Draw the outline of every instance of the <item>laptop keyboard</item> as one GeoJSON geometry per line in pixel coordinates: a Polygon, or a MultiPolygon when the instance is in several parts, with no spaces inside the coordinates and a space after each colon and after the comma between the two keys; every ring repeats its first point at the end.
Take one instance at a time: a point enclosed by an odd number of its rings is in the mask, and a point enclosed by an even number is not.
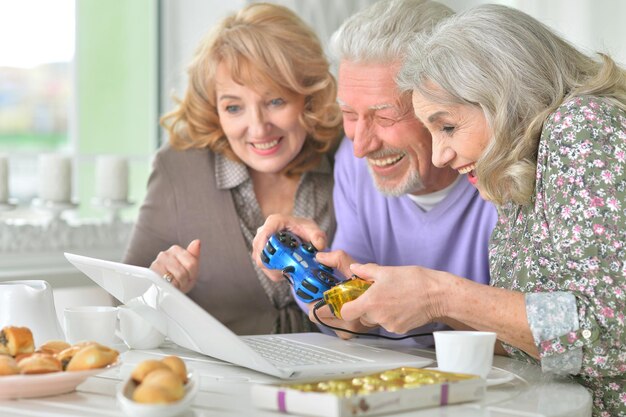
{"type": "Polygon", "coordinates": [[[362,358],[319,348],[302,343],[277,337],[270,336],[261,338],[242,338],[243,341],[263,357],[272,363],[278,365],[320,365],[340,363],[354,363],[363,362],[362,358]]]}

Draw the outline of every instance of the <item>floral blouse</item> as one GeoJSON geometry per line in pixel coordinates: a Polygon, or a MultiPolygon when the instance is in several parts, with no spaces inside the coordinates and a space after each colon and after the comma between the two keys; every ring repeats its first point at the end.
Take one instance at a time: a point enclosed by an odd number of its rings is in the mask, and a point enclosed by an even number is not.
{"type": "MultiPolygon", "coordinates": [[[[535,197],[533,203],[525,206],[506,205],[500,208],[500,217],[490,244],[491,277],[492,285],[526,293],[526,313],[540,356],[543,371],[569,374],[593,393],[593,416],[626,416],[626,112],[602,98],[585,96],[568,101],[551,114],[544,125],[538,150],[535,197]]],[[[504,346],[512,357],[534,362],[533,358],[508,344],[504,346]]]]}

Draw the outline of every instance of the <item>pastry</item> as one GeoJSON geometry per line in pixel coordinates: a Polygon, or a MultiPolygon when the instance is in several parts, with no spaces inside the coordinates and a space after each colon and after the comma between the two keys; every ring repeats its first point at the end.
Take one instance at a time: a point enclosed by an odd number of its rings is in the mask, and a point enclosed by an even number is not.
{"type": "Polygon", "coordinates": [[[31,356],[36,352],[32,352],[30,353],[24,353],[16,355],[14,359],[18,363],[23,359],[27,357],[31,356]]]}
{"type": "Polygon", "coordinates": [[[85,346],[79,345],[73,345],[63,350],[55,355],[58,360],[62,363],[63,370],[67,370],[67,365],[76,353],[85,346]]]}
{"type": "Polygon", "coordinates": [[[15,359],[13,357],[6,355],[0,355],[0,376],[12,375],[19,374],[20,370],[15,359]]]}
{"type": "Polygon", "coordinates": [[[93,343],[81,348],[72,356],[67,365],[66,370],[69,371],[77,371],[91,369],[102,368],[115,362],[119,354],[118,351],[96,343],[93,343]]]}
{"type": "Polygon", "coordinates": [[[161,387],[154,385],[147,385],[141,384],[134,390],[132,398],[135,402],[149,404],[165,404],[172,403],[178,400],[172,396],[172,394],[165,389],[161,387]]]}
{"type": "Polygon", "coordinates": [[[96,342],[84,341],[86,342],[81,342],[71,346],[67,348],[56,354],[56,358],[60,360],[62,363],[64,370],[67,370],[67,366],[75,354],[84,348],[93,345],[97,346],[101,349],[108,350],[109,348],[105,346],[100,345],[96,342]]]}
{"type": "Polygon", "coordinates": [[[157,360],[147,360],[138,364],[134,369],[131,374],[132,379],[137,383],[140,384],[149,373],[158,369],[171,370],[165,363],[157,360]]]}
{"type": "Polygon", "coordinates": [[[146,376],[140,386],[157,386],[165,390],[176,400],[182,399],[185,393],[182,381],[180,379],[174,372],[168,369],[159,369],[151,372],[146,376]]]}
{"type": "Polygon", "coordinates": [[[60,340],[52,340],[45,343],[38,348],[36,352],[43,353],[47,353],[55,355],[68,348],[72,345],[64,341],[60,340]]]}
{"type": "Polygon", "coordinates": [[[187,382],[187,371],[185,363],[183,360],[176,356],[167,356],[160,361],[165,364],[178,376],[185,385],[187,382]]]}
{"type": "Polygon", "coordinates": [[[0,332],[0,353],[8,354],[14,357],[22,353],[30,353],[34,351],[34,344],[32,332],[26,327],[5,326],[0,332]]]}
{"type": "Polygon", "coordinates": [[[181,400],[185,394],[185,390],[184,385],[187,381],[187,371],[185,363],[179,357],[173,356],[168,356],[160,361],[156,360],[147,360],[140,363],[136,366],[130,376],[138,385],[134,391],[132,397],[134,401],[142,403],[155,404],[165,404],[181,400]]]}
{"type": "Polygon", "coordinates": [[[38,374],[62,371],[61,362],[51,355],[43,353],[36,353],[24,358],[18,362],[18,366],[22,374],[38,374]]]}

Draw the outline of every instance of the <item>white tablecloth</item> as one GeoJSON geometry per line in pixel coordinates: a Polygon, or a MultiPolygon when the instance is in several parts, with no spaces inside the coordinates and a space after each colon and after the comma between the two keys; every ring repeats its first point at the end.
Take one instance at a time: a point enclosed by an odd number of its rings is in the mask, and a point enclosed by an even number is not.
{"type": "MultiPolygon", "coordinates": [[[[49,397],[0,401],[0,416],[38,416],[47,417],[70,416],[124,416],[115,398],[117,387],[139,362],[146,359],[157,359],[162,356],[175,354],[184,358],[190,368],[200,376],[200,389],[191,409],[183,417],[218,416],[284,416],[285,414],[263,411],[253,407],[250,400],[250,387],[256,383],[280,382],[275,378],[223,362],[168,344],[161,348],[153,350],[131,350],[123,353],[121,366],[94,377],[90,377],[73,392],[49,397]]],[[[400,416],[439,417],[464,416],[504,417],[508,416],[525,417],[553,416],[582,417],[591,416],[591,396],[583,387],[567,379],[542,374],[538,367],[503,357],[495,357],[494,368],[498,372],[506,371],[514,374],[513,380],[488,387],[486,396],[481,403],[470,403],[412,411],[395,415],[400,416]]],[[[433,352],[384,341],[372,341],[368,344],[395,348],[406,352],[434,358],[433,352]]]]}

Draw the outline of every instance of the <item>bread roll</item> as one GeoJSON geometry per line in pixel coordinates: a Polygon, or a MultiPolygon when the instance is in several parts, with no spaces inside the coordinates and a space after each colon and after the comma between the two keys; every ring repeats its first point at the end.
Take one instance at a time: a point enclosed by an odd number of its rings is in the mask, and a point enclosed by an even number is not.
{"type": "Polygon", "coordinates": [[[61,361],[60,363],[53,355],[42,353],[36,353],[24,358],[18,362],[18,366],[22,374],[38,374],[62,371],[61,361]]]}
{"type": "Polygon", "coordinates": [[[92,345],[97,344],[96,342],[82,342],[69,346],[54,355],[61,361],[68,363],[75,354],[84,347],[92,345]]]}
{"type": "Polygon", "coordinates": [[[132,379],[137,383],[140,384],[149,373],[158,369],[171,370],[165,363],[157,360],[147,360],[138,364],[134,369],[131,374],[132,379]]]}
{"type": "Polygon", "coordinates": [[[51,340],[41,345],[37,350],[37,352],[42,353],[47,353],[55,355],[68,348],[72,346],[68,343],[61,340],[51,340]]]}
{"type": "Polygon", "coordinates": [[[185,363],[183,360],[176,356],[168,356],[160,360],[165,364],[180,378],[184,385],[187,383],[187,371],[185,363]]]}
{"type": "Polygon", "coordinates": [[[34,351],[34,342],[32,332],[26,327],[5,326],[0,332],[0,354],[8,354],[14,357],[23,353],[30,353],[34,351]]]}
{"type": "Polygon", "coordinates": [[[15,359],[8,355],[0,355],[0,376],[12,375],[19,374],[20,370],[15,359]]]}
{"type": "Polygon", "coordinates": [[[141,384],[142,386],[149,385],[157,386],[167,391],[171,396],[177,400],[183,399],[185,392],[182,381],[180,379],[172,370],[167,369],[159,369],[151,372],[146,376],[141,384]]]}
{"type": "Polygon", "coordinates": [[[32,353],[23,353],[16,356],[15,357],[15,361],[18,363],[23,359],[27,357],[31,356],[36,353],[34,352],[30,352],[32,353]]]}
{"type": "Polygon", "coordinates": [[[81,348],[75,353],[69,361],[66,368],[67,371],[78,371],[82,370],[102,368],[110,364],[114,363],[117,359],[119,352],[113,349],[94,343],[81,348]]]}
{"type": "Polygon", "coordinates": [[[166,390],[165,389],[155,385],[147,385],[141,384],[134,390],[132,399],[136,402],[140,403],[151,404],[166,404],[171,403],[177,401],[177,399],[173,397],[171,393],[166,390]]]}
{"type": "Polygon", "coordinates": [[[79,350],[83,348],[83,346],[73,345],[63,350],[55,355],[55,356],[62,364],[63,370],[66,370],[68,365],[70,361],[73,357],[79,350]]]}

